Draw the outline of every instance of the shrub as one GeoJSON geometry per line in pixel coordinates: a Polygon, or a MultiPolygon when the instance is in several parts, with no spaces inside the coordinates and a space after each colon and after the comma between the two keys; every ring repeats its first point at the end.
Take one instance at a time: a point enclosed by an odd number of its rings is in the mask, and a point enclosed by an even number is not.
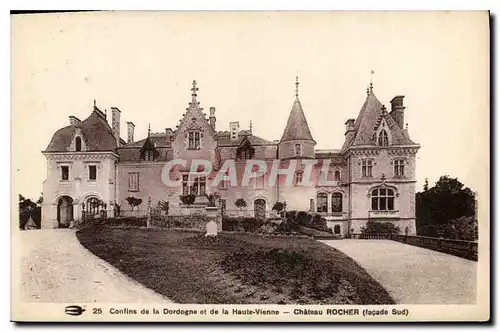
{"type": "Polygon", "coordinates": [[[183,204],[188,205],[188,206],[193,204],[195,201],[196,197],[197,196],[193,194],[189,194],[187,195],[183,195],[179,196],[180,199],[183,204]]]}
{"type": "Polygon", "coordinates": [[[248,232],[253,232],[257,233],[260,229],[264,222],[261,220],[251,217],[245,217],[231,218],[224,216],[222,220],[222,230],[225,231],[248,232]]]}
{"type": "Polygon", "coordinates": [[[361,228],[361,234],[397,234],[400,232],[399,227],[395,226],[394,224],[390,222],[386,222],[368,221],[365,226],[361,228]]]}

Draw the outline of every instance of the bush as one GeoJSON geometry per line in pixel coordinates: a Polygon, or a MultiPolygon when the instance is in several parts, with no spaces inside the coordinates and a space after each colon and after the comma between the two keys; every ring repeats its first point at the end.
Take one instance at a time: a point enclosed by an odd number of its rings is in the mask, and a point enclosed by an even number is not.
{"type": "Polygon", "coordinates": [[[395,226],[394,224],[390,222],[386,222],[368,221],[365,226],[361,228],[361,234],[398,234],[400,231],[399,227],[395,226]]]}
{"type": "Polygon", "coordinates": [[[251,217],[245,217],[231,218],[224,216],[222,220],[222,230],[225,231],[248,232],[253,232],[257,233],[260,229],[264,222],[261,220],[251,217]]]}

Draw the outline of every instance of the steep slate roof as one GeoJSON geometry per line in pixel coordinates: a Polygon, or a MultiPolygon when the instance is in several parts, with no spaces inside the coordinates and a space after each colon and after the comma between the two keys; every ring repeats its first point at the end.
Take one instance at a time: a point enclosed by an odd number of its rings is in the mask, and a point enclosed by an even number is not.
{"type": "Polygon", "coordinates": [[[291,111],[282,137],[281,142],[293,140],[307,140],[314,141],[312,136],[305,116],[300,102],[298,98],[296,98],[291,111]]]}
{"type": "Polygon", "coordinates": [[[253,146],[262,145],[276,145],[276,143],[269,141],[265,139],[251,134],[247,131],[242,130],[239,134],[237,139],[230,139],[230,133],[226,131],[222,132],[218,132],[216,137],[218,146],[233,146],[238,147],[245,138],[246,137],[253,146]]]}
{"type": "MultiPolygon", "coordinates": [[[[171,142],[166,140],[166,135],[160,136],[156,136],[150,135],[149,140],[154,144],[156,144],[156,147],[169,147],[171,146],[171,142]]],[[[123,146],[124,147],[128,148],[132,148],[134,147],[139,148],[139,149],[143,147],[145,143],[148,138],[144,138],[144,139],[137,141],[132,142],[123,146]]]]}
{"type": "Polygon", "coordinates": [[[342,148],[342,151],[350,146],[375,145],[374,134],[382,120],[382,118],[385,118],[391,132],[392,141],[392,145],[411,145],[415,144],[409,137],[406,131],[398,126],[397,124],[387,111],[383,109],[382,103],[378,100],[373,91],[370,91],[354,123],[354,136],[348,141],[346,140],[342,148]]]}
{"type": "Polygon", "coordinates": [[[77,124],[64,127],[55,132],[50,142],[44,152],[63,152],[68,151],[71,142],[75,134],[77,128],[80,128],[86,143],[86,151],[114,151],[117,147],[115,138],[104,114],[98,109],[94,107],[94,110],[88,118],[77,124]]]}

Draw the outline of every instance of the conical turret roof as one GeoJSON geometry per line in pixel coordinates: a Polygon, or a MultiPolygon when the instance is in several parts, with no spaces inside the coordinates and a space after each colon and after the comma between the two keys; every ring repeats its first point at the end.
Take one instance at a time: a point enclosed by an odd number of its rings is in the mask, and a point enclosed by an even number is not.
{"type": "Polygon", "coordinates": [[[298,100],[298,96],[295,100],[287,122],[287,124],[282,136],[281,142],[295,140],[307,140],[314,141],[299,99],[298,100]]]}

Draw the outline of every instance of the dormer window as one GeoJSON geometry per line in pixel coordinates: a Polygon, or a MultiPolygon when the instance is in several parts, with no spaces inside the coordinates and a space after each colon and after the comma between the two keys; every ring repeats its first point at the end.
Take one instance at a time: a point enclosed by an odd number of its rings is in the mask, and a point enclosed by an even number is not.
{"type": "Polygon", "coordinates": [[[143,160],[146,161],[154,161],[154,152],[152,151],[145,151],[143,155],[143,160]]]}
{"type": "Polygon", "coordinates": [[[295,144],[295,156],[300,156],[302,153],[301,144],[297,144],[299,143],[295,144]]]}
{"type": "Polygon", "coordinates": [[[387,133],[384,129],[380,131],[378,138],[378,145],[381,146],[387,146],[389,145],[389,141],[387,133]]]}
{"type": "Polygon", "coordinates": [[[81,137],[77,136],[75,140],[75,149],[77,152],[81,151],[82,146],[82,142],[81,137]]]}
{"type": "Polygon", "coordinates": [[[200,132],[198,131],[190,131],[188,134],[188,148],[191,149],[196,149],[196,150],[200,149],[200,132]]]}

